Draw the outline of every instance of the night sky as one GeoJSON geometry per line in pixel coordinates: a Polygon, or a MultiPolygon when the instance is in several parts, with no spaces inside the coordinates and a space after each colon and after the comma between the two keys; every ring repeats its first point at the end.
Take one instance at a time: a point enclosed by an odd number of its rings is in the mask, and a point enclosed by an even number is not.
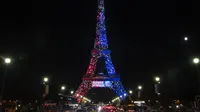
{"type": "MultiPolygon", "coordinates": [[[[64,84],[73,89],[76,90],[81,82],[81,78],[86,72],[91,56],[90,52],[93,48],[95,36],[96,14],[97,0],[64,0],[48,1],[34,0],[18,1],[1,1],[0,12],[0,55],[5,56],[7,55],[13,57],[13,63],[8,68],[8,74],[6,84],[5,97],[8,99],[39,99],[43,91],[42,84],[42,76],[49,75],[51,78],[52,93],[58,91],[59,86],[64,84]]],[[[199,13],[199,6],[196,0],[150,0],[105,0],[107,35],[109,47],[112,51],[112,59],[116,70],[121,76],[121,81],[126,89],[134,89],[139,84],[144,85],[143,97],[147,99],[153,95],[153,76],[162,76],[162,90],[165,98],[172,98],[188,99],[192,98],[197,92],[197,74],[195,66],[191,62],[192,58],[200,53],[199,13]],[[183,40],[184,36],[188,36],[189,40],[186,44],[183,40]]],[[[1,63],[0,68],[1,80],[5,66],[1,63]]]]}

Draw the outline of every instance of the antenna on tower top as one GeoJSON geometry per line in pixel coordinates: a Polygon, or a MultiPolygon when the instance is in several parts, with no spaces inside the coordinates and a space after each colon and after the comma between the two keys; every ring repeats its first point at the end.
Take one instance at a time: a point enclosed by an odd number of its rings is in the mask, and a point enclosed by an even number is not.
{"type": "Polygon", "coordinates": [[[96,37],[94,47],[95,48],[99,50],[107,49],[108,47],[106,32],[105,21],[105,16],[104,12],[105,14],[104,7],[104,0],[98,0],[98,3],[97,16],[96,32],[96,37]]]}

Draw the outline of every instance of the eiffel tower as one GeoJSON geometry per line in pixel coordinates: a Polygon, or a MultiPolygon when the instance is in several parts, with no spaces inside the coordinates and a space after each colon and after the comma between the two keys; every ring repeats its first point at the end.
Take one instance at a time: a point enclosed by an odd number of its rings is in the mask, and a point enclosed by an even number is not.
{"type": "Polygon", "coordinates": [[[98,0],[97,20],[96,31],[96,37],[94,45],[94,49],[92,51],[92,55],[89,66],[87,70],[87,73],[83,76],[81,85],[79,87],[77,91],[75,92],[74,97],[78,99],[79,103],[83,97],[87,92],[89,89],[94,88],[102,88],[106,87],[111,89],[116,92],[116,93],[119,97],[123,101],[128,94],[123,87],[120,81],[120,78],[118,74],[116,74],[116,72],[111,60],[110,53],[111,53],[109,49],[108,51],[108,44],[106,34],[105,20],[104,9],[104,0],[98,0]],[[101,60],[99,59],[103,59],[105,65],[106,73],[104,73],[97,71],[97,63],[101,60]]]}

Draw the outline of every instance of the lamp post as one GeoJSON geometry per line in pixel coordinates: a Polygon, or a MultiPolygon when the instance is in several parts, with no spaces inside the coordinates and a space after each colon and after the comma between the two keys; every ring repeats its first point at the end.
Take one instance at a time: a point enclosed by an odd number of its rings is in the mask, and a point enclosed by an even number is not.
{"type": "Polygon", "coordinates": [[[161,95],[160,92],[160,88],[159,90],[160,86],[160,82],[161,84],[160,79],[161,81],[160,77],[157,76],[153,79],[155,80],[155,84],[154,85],[156,97],[157,97],[159,101],[157,102],[161,102],[161,98],[160,95],[161,95]]]}
{"type": "MultiPolygon", "coordinates": [[[[141,92],[143,88],[141,85],[138,85],[137,90],[138,88],[138,100],[140,100],[141,94],[141,92]]],[[[142,107],[141,109],[140,107],[138,112],[142,112],[142,107]]]]}
{"type": "Polygon", "coordinates": [[[132,101],[132,97],[133,91],[131,90],[129,90],[129,94],[128,97],[129,95],[129,100],[132,101]]]}
{"type": "Polygon", "coordinates": [[[141,96],[141,92],[143,88],[140,84],[137,88],[138,88],[138,100],[139,100],[141,96]]]}
{"type": "Polygon", "coordinates": [[[200,73],[198,67],[199,62],[200,62],[199,58],[195,57],[197,58],[193,58],[193,62],[196,66],[197,73],[198,77],[198,86],[199,84],[198,88],[198,93],[199,91],[198,95],[200,92],[200,73]]]}
{"type": "Polygon", "coordinates": [[[49,93],[49,78],[48,77],[44,77],[43,79],[43,83],[45,87],[45,91],[43,97],[46,97],[49,93]]]}
{"type": "Polygon", "coordinates": [[[155,90],[155,92],[159,97],[160,93],[159,89],[160,81],[160,77],[157,76],[153,79],[155,79],[155,85],[154,83],[155,90]]]}
{"type": "Polygon", "coordinates": [[[4,92],[5,83],[7,74],[7,65],[8,67],[12,60],[10,59],[12,58],[4,58],[4,64],[6,65],[4,74],[3,75],[2,85],[1,90],[0,101],[0,103],[3,98],[4,92]]]}
{"type": "Polygon", "coordinates": [[[63,84],[60,88],[60,93],[63,95],[65,95],[66,86],[64,85],[63,84]]]}

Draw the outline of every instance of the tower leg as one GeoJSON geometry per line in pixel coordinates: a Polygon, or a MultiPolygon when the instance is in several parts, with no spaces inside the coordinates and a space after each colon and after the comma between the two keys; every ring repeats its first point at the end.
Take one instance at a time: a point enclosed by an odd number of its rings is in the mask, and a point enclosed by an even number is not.
{"type": "Polygon", "coordinates": [[[90,81],[83,80],[83,81],[76,92],[75,91],[74,97],[77,98],[78,102],[80,103],[82,99],[85,95],[90,88],[91,90],[92,84],[92,82],[90,81]]]}
{"type": "Polygon", "coordinates": [[[107,69],[108,75],[112,75],[116,74],[115,69],[113,65],[111,60],[110,55],[107,55],[105,58],[106,67],[107,69]]]}
{"type": "Polygon", "coordinates": [[[96,57],[92,57],[90,61],[90,63],[87,71],[87,75],[95,74],[94,73],[95,69],[96,69],[97,58],[96,57]]]}
{"type": "Polygon", "coordinates": [[[127,93],[125,89],[124,90],[123,86],[120,81],[114,81],[113,84],[112,88],[120,98],[122,100],[124,100],[128,94],[127,93]]]}

